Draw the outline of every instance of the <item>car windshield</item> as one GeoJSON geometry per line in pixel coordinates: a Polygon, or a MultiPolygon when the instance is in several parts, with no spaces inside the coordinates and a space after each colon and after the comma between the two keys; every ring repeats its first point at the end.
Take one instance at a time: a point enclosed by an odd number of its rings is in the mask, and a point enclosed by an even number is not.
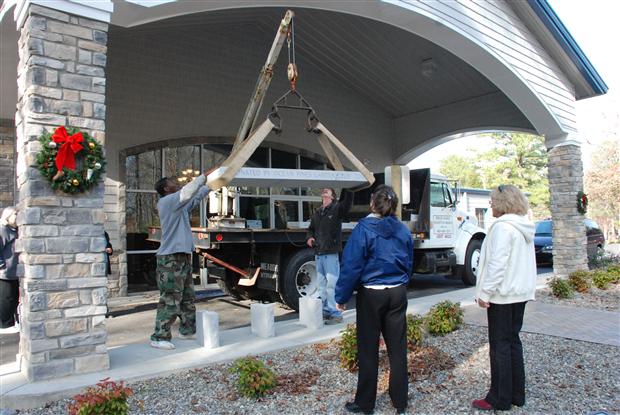
{"type": "Polygon", "coordinates": [[[542,221],[536,223],[536,227],[535,234],[538,235],[552,235],[552,222],[550,221],[542,221]]]}

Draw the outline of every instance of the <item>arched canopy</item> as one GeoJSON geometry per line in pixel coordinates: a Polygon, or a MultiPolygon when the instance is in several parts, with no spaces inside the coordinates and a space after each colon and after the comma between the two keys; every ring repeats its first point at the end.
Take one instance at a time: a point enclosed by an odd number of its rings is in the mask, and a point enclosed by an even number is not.
{"type": "MultiPolygon", "coordinates": [[[[296,11],[297,61],[300,68],[300,89],[319,111],[319,115],[340,137],[374,168],[404,159],[437,140],[461,132],[490,128],[531,131],[556,139],[575,133],[575,88],[583,96],[583,87],[572,73],[560,71],[557,49],[540,35],[540,19],[511,2],[422,2],[412,3],[396,0],[359,2],[299,0],[286,2],[260,1],[115,1],[110,23],[106,80],[106,132],[109,154],[114,155],[125,148],[150,142],[188,136],[234,136],[259,70],[262,65],[285,7],[296,11]]],[[[313,151],[319,148],[300,131],[288,130],[278,140],[313,151]]],[[[282,56],[265,106],[286,89],[282,56]]],[[[115,177],[117,158],[110,162],[110,177],[115,177]]],[[[3,105],[3,116],[12,105],[3,105]]],[[[58,0],[58,4],[76,3],[58,0]]]]}

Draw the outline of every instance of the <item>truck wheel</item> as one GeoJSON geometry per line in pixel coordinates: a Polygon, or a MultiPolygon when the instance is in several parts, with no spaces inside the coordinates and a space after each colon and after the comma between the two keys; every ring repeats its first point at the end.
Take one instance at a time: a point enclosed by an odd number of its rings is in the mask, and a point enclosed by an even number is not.
{"type": "Polygon", "coordinates": [[[477,275],[478,271],[478,266],[481,250],[482,241],[478,239],[472,239],[468,245],[466,252],[464,269],[462,275],[462,280],[465,285],[472,286],[476,284],[477,275]]]}
{"type": "Polygon", "coordinates": [[[318,297],[318,280],[316,270],[314,249],[304,249],[295,253],[289,260],[286,265],[282,280],[282,285],[280,290],[280,294],[283,301],[287,306],[295,310],[299,311],[299,298],[305,296],[318,297]]]}

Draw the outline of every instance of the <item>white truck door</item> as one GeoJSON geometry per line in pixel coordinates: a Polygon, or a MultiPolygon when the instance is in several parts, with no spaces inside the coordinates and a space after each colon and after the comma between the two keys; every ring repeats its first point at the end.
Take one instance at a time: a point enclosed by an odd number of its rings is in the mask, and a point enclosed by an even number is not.
{"type": "Polygon", "coordinates": [[[456,238],[456,232],[454,217],[455,216],[454,205],[452,198],[452,194],[447,184],[442,182],[431,182],[430,187],[430,239],[425,241],[423,245],[424,248],[453,248],[456,238]]]}

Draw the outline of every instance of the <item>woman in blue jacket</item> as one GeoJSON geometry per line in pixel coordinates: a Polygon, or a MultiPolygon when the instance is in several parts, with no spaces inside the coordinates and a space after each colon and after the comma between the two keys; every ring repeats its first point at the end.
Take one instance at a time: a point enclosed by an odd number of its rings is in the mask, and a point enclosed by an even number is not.
{"type": "Polygon", "coordinates": [[[335,297],[338,309],[343,311],[354,290],[357,290],[356,303],[357,342],[359,367],[357,388],[354,401],[346,403],[345,410],[355,413],[373,413],[375,404],[377,386],[379,338],[382,333],[388,351],[390,367],[389,392],[392,402],[398,413],[403,413],[407,406],[408,384],[407,369],[406,318],[407,301],[406,290],[411,273],[413,258],[413,242],[410,232],[395,216],[398,199],[392,188],[381,184],[372,194],[370,205],[371,214],[361,220],[352,232],[344,250],[340,274],[336,287],[335,297]]]}

